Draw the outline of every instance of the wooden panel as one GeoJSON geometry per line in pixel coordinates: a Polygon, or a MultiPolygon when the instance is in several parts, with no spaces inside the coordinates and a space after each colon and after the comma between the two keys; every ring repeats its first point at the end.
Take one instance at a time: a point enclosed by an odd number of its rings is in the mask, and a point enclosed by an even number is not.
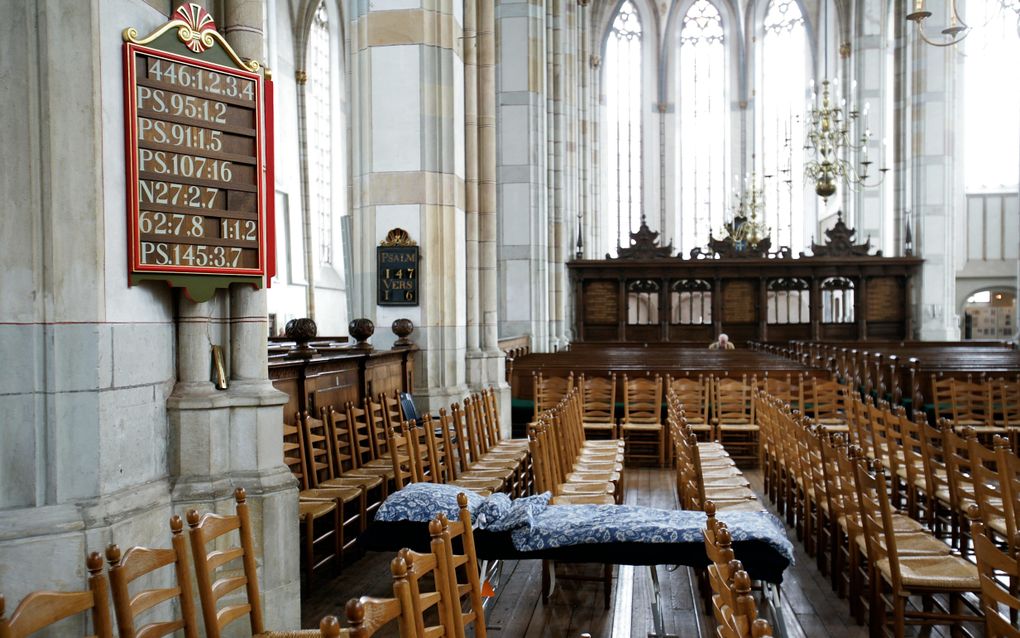
{"type": "Polygon", "coordinates": [[[867,285],[867,301],[866,306],[868,310],[867,317],[868,321],[898,321],[903,319],[905,315],[905,303],[903,287],[903,281],[897,278],[888,277],[884,278],[875,278],[870,280],[867,285]]]}
{"type": "Polygon", "coordinates": [[[363,399],[360,389],[359,360],[356,356],[326,360],[321,363],[311,363],[308,368],[305,389],[308,399],[308,412],[317,413],[321,408],[330,406],[339,407],[350,401],[357,403],[363,399]]]}
{"type": "Polygon", "coordinates": [[[736,323],[745,322],[754,322],[756,315],[755,308],[756,286],[754,282],[743,280],[725,282],[723,289],[723,321],[736,323]]]}
{"type": "Polygon", "coordinates": [[[586,282],[584,291],[585,324],[617,325],[619,313],[618,282],[614,281],[597,280],[586,282]]]}
{"type": "Polygon", "coordinates": [[[366,361],[365,375],[366,391],[371,397],[377,397],[380,393],[391,394],[395,391],[404,390],[402,375],[403,352],[399,351],[375,353],[366,361]]]}

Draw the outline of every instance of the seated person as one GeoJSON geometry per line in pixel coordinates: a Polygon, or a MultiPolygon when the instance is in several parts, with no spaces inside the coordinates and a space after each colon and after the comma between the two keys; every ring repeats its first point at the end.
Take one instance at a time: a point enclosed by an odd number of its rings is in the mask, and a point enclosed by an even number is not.
{"type": "Polygon", "coordinates": [[[716,341],[710,344],[708,348],[712,350],[731,350],[735,349],[733,343],[729,341],[727,334],[721,333],[716,341]]]}

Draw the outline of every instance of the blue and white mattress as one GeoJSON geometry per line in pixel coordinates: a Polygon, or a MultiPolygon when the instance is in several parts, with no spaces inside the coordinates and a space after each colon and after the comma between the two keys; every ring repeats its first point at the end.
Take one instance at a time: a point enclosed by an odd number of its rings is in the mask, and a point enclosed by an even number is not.
{"type": "MultiPolygon", "coordinates": [[[[545,559],[570,562],[646,565],[671,564],[703,567],[708,564],[702,532],[707,517],[701,512],[622,505],[549,505],[549,493],[514,500],[497,493],[485,498],[453,486],[416,483],[394,493],[382,504],[362,540],[369,549],[394,552],[404,546],[427,552],[429,539],[427,523],[441,511],[454,520],[459,514],[455,495],[461,492],[468,495],[478,557],[482,559],[545,559]]],[[[725,512],[718,515],[718,520],[725,522],[732,536],[735,555],[754,579],[780,583],[785,570],[793,561],[793,547],[781,522],[769,512],[725,512]]]]}

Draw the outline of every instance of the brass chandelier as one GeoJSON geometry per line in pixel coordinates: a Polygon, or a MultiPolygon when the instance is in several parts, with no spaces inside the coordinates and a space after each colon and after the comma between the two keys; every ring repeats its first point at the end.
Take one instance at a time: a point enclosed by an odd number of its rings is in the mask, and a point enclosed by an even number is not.
{"type": "Polygon", "coordinates": [[[843,182],[852,190],[875,186],[881,183],[888,168],[881,168],[877,177],[873,178],[871,171],[872,162],[868,156],[868,145],[873,136],[868,125],[868,113],[870,106],[866,103],[862,112],[852,106],[846,111],[846,100],[840,98],[838,79],[828,80],[828,26],[827,15],[823,15],[825,34],[822,45],[825,49],[825,78],[822,82],[822,91],[820,100],[812,85],[812,101],[814,106],[809,105],[806,121],[807,131],[804,149],[813,154],[804,166],[805,176],[815,183],[815,192],[825,201],[836,192],[837,182],[843,182]],[[863,128],[862,132],[856,134],[857,128],[863,128]],[[856,156],[856,162],[848,158],[856,156]]]}
{"type": "MultiPolygon", "coordinates": [[[[942,42],[929,38],[924,29],[924,22],[932,16],[932,12],[926,9],[925,4],[926,0],[914,0],[914,10],[906,16],[907,20],[913,22],[918,36],[927,44],[937,47],[947,47],[955,45],[964,40],[974,29],[966,23],[960,14],[957,5],[959,0],[946,0],[946,12],[949,24],[939,32],[946,38],[942,42]]],[[[1020,3],[1016,0],[998,0],[998,16],[988,15],[985,24],[978,27],[985,26],[997,18],[1004,19],[1003,14],[1012,11],[1017,14],[1017,32],[1020,37],[1020,3]]]]}
{"type": "Polygon", "coordinates": [[[763,240],[770,236],[771,229],[764,223],[765,192],[764,181],[759,183],[755,166],[755,157],[752,153],[752,172],[750,176],[745,176],[742,189],[734,189],[734,203],[731,209],[731,219],[722,229],[723,237],[732,238],[737,245],[745,245],[755,248],[763,240]]]}

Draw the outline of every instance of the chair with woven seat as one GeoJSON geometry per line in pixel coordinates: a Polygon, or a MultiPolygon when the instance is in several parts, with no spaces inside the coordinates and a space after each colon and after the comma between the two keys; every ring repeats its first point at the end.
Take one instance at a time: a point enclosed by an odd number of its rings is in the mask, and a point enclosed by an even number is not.
{"type": "Polygon", "coordinates": [[[617,439],[617,427],[615,413],[617,379],[615,373],[611,373],[609,377],[590,377],[583,374],[579,377],[578,385],[583,395],[583,425],[585,436],[594,439],[617,439]]]}
{"type": "Polygon", "coordinates": [[[5,600],[0,594],[0,638],[23,638],[84,612],[90,612],[94,638],[114,638],[108,604],[109,588],[107,579],[102,572],[103,560],[99,552],[92,552],[86,559],[88,574],[88,589],[84,591],[39,591],[28,594],[15,609],[9,618],[5,617],[5,600]]]}
{"type": "Polygon", "coordinates": [[[980,439],[989,441],[993,435],[1007,435],[1006,425],[996,423],[994,417],[994,385],[984,378],[975,381],[969,374],[966,379],[950,379],[951,420],[955,429],[971,428],[980,439]]]}
{"type": "Polygon", "coordinates": [[[108,546],[105,553],[109,565],[108,572],[119,636],[125,638],[166,636],[180,630],[186,638],[197,638],[199,633],[190,576],[188,572],[188,556],[183,531],[184,523],[180,516],[175,515],[170,519],[171,535],[171,548],[156,549],[143,547],[133,547],[122,553],[115,543],[108,546]],[[129,585],[135,580],[162,568],[173,565],[176,585],[171,587],[143,590],[131,595],[129,585]],[[136,628],[137,617],[159,604],[169,600],[175,600],[180,610],[180,618],[150,622],[136,628]]]}
{"type": "Polygon", "coordinates": [[[927,496],[927,509],[924,521],[927,527],[940,537],[952,537],[952,521],[954,514],[952,508],[948,472],[944,450],[944,432],[947,428],[945,419],[932,426],[921,418],[917,421],[922,444],[922,456],[924,463],[924,491],[927,496]]]}
{"type": "Polygon", "coordinates": [[[889,499],[883,469],[880,462],[875,462],[874,473],[860,460],[855,466],[855,475],[869,560],[874,576],[871,597],[871,631],[881,634],[889,624],[896,638],[904,637],[906,625],[947,625],[956,629],[959,623],[980,620],[980,616],[961,613],[965,594],[981,592],[978,573],[973,563],[953,554],[925,555],[907,555],[900,551],[893,521],[893,511],[889,499]],[[923,609],[919,611],[907,607],[910,596],[920,596],[924,601],[923,609]],[[949,608],[940,608],[936,594],[948,596],[949,608]],[[886,614],[889,608],[893,612],[890,620],[886,614]],[[887,588],[889,597],[884,596],[887,588]]]}
{"type": "Polygon", "coordinates": [[[1007,437],[1013,450],[1014,454],[1020,454],[1020,375],[1012,378],[1000,378],[992,380],[993,392],[993,424],[1005,428],[1007,437]]]}
{"type": "Polygon", "coordinates": [[[754,465],[759,459],[758,449],[759,429],[755,416],[751,389],[758,384],[753,376],[749,383],[747,375],[742,375],[740,379],[712,377],[712,401],[713,423],[718,440],[738,465],[754,465]]]}
{"type": "Polygon", "coordinates": [[[319,630],[266,631],[262,612],[252,529],[245,489],[237,488],[234,492],[236,515],[223,515],[208,513],[201,515],[193,509],[186,513],[197,585],[206,638],[220,638],[231,623],[247,616],[252,638],[316,638],[322,636],[319,630]],[[227,595],[243,589],[245,600],[218,607],[218,602],[227,595]],[[238,545],[227,546],[225,537],[236,530],[238,534],[238,545]],[[240,575],[236,575],[237,568],[226,569],[235,560],[240,560],[240,575]]]}
{"type": "Polygon", "coordinates": [[[815,377],[811,379],[804,391],[805,412],[809,413],[814,422],[832,431],[839,432],[845,432],[848,427],[848,399],[847,387],[834,380],[815,377]]]}
{"type": "Polygon", "coordinates": [[[320,418],[326,423],[329,440],[332,449],[333,479],[348,479],[347,483],[354,484],[350,479],[360,479],[356,482],[361,484],[367,492],[366,513],[371,521],[379,503],[387,497],[390,484],[389,477],[382,472],[358,468],[356,464],[355,451],[351,439],[352,435],[347,410],[337,410],[331,406],[322,408],[320,418]]]}
{"type": "Polygon", "coordinates": [[[971,510],[971,534],[973,539],[980,584],[981,609],[985,619],[986,637],[991,638],[1020,638],[1020,627],[1017,623],[1020,616],[1020,598],[1017,593],[1017,585],[1020,581],[1020,562],[1015,555],[1003,550],[990,538],[984,525],[977,517],[977,512],[971,510]],[[1008,617],[1003,615],[1001,610],[1008,611],[1008,617]]]}
{"type": "Polygon", "coordinates": [[[646,377],[630,378],[625,374],[622,381],[624,390],[624,414],[619,427],[620,435],[626,445],[626,460],[631,461],[653,461],[662,467],[665,463],[666,456],[665,443],[665,429],[661,418],[662,400],[662,379],[658,374],[654,378],[646,377]]]}
{"type": "Polygon", "coordinates": [[[486,632],[479,569],[474,541],[467,496],[461,492],[457,497],[459,512],[456,520],[449,520],[442,512],[429,524],[430,548],[440,559],[437,576],[445,581],[450,597],[451,618],[456,635],[463,636],[468,628],[472,628],[476,638],[485,638],[486,632]],[[455,551],[455,546],[460,547],[460,552],[455,551]]]}
{"type": "Polygon", "coordinates": [[[390,561],[390,570],[393,577],[394,598],[377,598],[365,596],[348,600],[345,606],[345,615],[349,628],[342,631],[341,635],[352,638],[369,638],[395,621],[398,621],[400,638],[418,638],[414,607],[407,575],[408,567],[403,557],[399,556],[390,561]]]}
{"type": "MultiPolygon", "coordinates": [[[[306,469],[306,484],[299,494],[301,498],[332,499],[337,503],[340,525],[337,530],[341,551],[341,559],[353,549],[359,533],[364,530],[367,523],[367,511],[368,497],[365,478],[355,478],[337,479],[333,474],[332,446],[325,422],[305,414],[301,418],[306,469]]],[[[376,490],[373,495],[374,508],[378,508],[382,490],[376,490]]]]}
{"type": "Polygon", "coordinates": [[[444,559],[435,553],[420,553],[406,548],[399,551],[397,560],[406,565],[406,580],[408,587],[407,599],[409,603],[410,614],[406,608],[402,614],[409,622],[410,636],[418,637],[427,636],[438,638],[458,638],[453,619],[454,611],[447,583],[440,571],[440,561],[444,559]],[[429,624],[436,620],[436,624],[429,624]]]}
{"type": "Polygon", "coordinates": [[[535,372],[532,376],[533,398],[534,406],[533,419],[537,419],[540,414],[555,407],[559,402],[574,386],[574,379],[572,373],[566,377],[546,377],[540,372],[535,372]]]}
{"type": "Polygon", "coordinates": [[[688,424],[698,437],[700,441],[713,441],[717,439],[712,425],[710,411],[710,397],[711,383],[703,375],[699,375],[695,378],[666,376],[666,387],[667,393],[672,391],[681,405],[688,424]]]}

